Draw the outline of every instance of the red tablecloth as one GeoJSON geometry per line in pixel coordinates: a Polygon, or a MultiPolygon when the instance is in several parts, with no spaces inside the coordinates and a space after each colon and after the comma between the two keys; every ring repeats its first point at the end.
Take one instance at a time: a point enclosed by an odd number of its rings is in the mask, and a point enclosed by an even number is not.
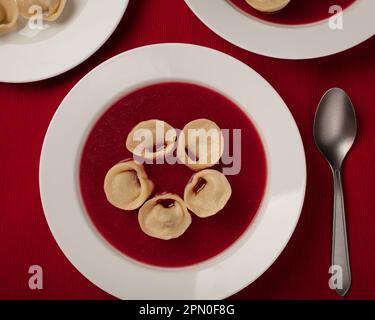
{"type": "Polygon", "coordinates": [[[79,299],[108,299],[112,298],[84,278],[70,263],[59,249],[50,232],[44,217],[38,189],[38,166],[42,142],[49,123],[56,109],[63,98],[79,79],[100,63],[117,54],[134,47],[161,42],[183,42],[197,44],[221,50],[245,62],[268,80],[285,100],[297,122],[304,142],[307,160],[308,178],[305,203],[299,224],[288,246],[270,269],[250,286],[233,297],[247,299],[336,298],[336,294],[328,288],[330,257],[332,213],[332,184],[331,173],[325,161],[314,146],[312,135],[312,125],[315,111],[321,95],[328,89],[334,86],[343,87],[350,95],[357,110],[359,129],[358,139],[345,165],[344,180],[350,253],[353,281],[348,298],[375,298],[375,173],[374,166],[375,144],[375,37],[355,48],[330,57],[306,61],[289,61],[267,58],[244,51],[226,42],[209,30],[195,17],[182,0],[131,0],[125,17],[110,40],[90,59],[70,72],[52,79],[32,84],[0,84],[0,173],[0,298],[31,299],[79,299]],[[42,265],[44,272],[44,290],[31,291],[28,286],[28,267],[35,264],[42,265]]]}

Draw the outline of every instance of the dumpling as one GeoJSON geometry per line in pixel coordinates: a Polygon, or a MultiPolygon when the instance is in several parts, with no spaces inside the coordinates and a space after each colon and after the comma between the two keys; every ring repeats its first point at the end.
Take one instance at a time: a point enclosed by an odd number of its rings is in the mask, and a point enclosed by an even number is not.
{"type": "Polygon", "coordinates": [[[53,21],[57,20],[60,16],[64,9],[66,4],[66,0],[18,0],[18,3],[21,15],[26,18],[31,18],[35,13],[31,7],[34,6],[40,6],[43,12],[43,19],[47,21],[53,21]]]}
{"type": "Polygon", "coordinates": [[[183,129],[178,139],[177,156],[179,160],[191,169],[197,171],[214,166],[220,159],[224,150],[224,138],[220,128],[219,128],[215,122],[207,119],[198,119],[188,123],[183,129]]]}
{"type": "Polygon", "coordinates": [[[231,196],[232,190],[230,184],[225,176],[221,172],[211,169],[207,169],[194,174],[185,188],[184,195],[184,200],[189,210],[196,214],[198,216],[202,218],[208,217],[214,215],[224,208],[231,196]]]}
{"type": "Polygon", "coordinates": [[[14,30],[17,25],[18,15],[19,17],[19,12],[17,4],[15,0],[0,0],[0,35],[7,33],[14,30]]]}
{"type": "Polygon", "coordinates": [[[291,0],[246,0],[248,4],[258,11],[269,13],[278,11],[282,9],[286,6],[288,5],[291,0]]]}
{"type": "Polygon", "coordinates": [[[187,229],[191,223],[191,216],[186,207],[185,203],[178,195],[167,193],[152,198],[144,204],[139,211],[138,219],[141,228],[143,232],[152,237],[164,240],[168,240],[180,237],[187,229]]]}
{"type": "Polygon", "coordinates": [[[148,178],[143,166],[132,160],[120,162],[110,169],[106,175],[104,183],[104,190],[108,201],[114,206],[120,209],[127,210],[133,210],[137,209],[148,199],[152,192],[154,187],[153,183],[148,178]]]}
{"type": "Polygon", "coordinates": [[[135,155],[145,159],[153,160],[157,158],[163,157],[173,153],[177,139],[177,132],[172,126],[165,122],[157,119],[151,119],[153,120],[143,121],[132,129],[127,138],[126,145],[127,149],[135,155]]]}

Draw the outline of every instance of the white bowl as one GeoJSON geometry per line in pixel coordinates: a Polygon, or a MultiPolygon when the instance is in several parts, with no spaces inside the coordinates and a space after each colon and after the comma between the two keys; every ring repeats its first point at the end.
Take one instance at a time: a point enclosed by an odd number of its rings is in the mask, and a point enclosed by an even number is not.
{"type": "Polygon", "coordinates": [[[107,61],[92,71],[77,84],[66,97],[55,114],[45,138],[40,163],[40,191],[45,214],[50,228],[59,246],[74,266],[93,283],[110,294],[123,299],[220,299],[228,297],[251,283],[270,267],[288,242],[298,222],[304,198],[306,181],[306,169],[303,145],[296,125],[286,105],[274,89],[257,73],[241,62],[223,53],[203,47],[183,44],[160,44],[140,48],[123,53],[107,61]],[[82,147],[89,132],[100,115],[118,98],[146,84],[162,82],[173,80],[197,83],[216,89],[237,103],[249,116],[259,131],[266,152],[268,171],[266,190],[261,206],[254,221],[242,237],[226,251],[207,261],[193,266],[180,268],[163,268],[144,265],[124,256],[106,242],[97,231],[88,217],[81,200],[78,177],[82,147]]]}
{"type": "Polygon", "coordinates": [[[18,31],[0,37],[0,82],[19,83],[31,82],[46,79],[63,73],[73,68],[86,60],[101,47],[115,30],[124,14],[129,0],[69,0],[60,18],[54,22],[45,22],[42,30],[30,28],[24,18],[19,19],[20,25],[18,31]]]}
{"type": "Polygon", "coordinates": [[[200,20],[214,32],[231,43],[249,51],[270,57],[290,59],[304,59],[322,57],[346,50],[368,39],[375,34],[375,25],[374,21],[375,5],[375,0],[358,0],[343,12],[343,30],[333,30],[329,28],[328,20],[302,25],[287,25],[270,23],[251,16],[238,9],[227,0],[184,0],[200,20]]]}

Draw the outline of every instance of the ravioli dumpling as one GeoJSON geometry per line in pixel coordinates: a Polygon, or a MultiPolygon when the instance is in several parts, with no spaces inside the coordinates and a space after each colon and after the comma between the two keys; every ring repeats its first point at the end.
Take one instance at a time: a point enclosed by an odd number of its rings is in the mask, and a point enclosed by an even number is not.
{"type": "Polygon", "coordinates": [[[18,0],[18,3],[21,15],[26,18],[30,18],[35,14],[35,10],[34,12],[32,6],[38,6],[42,9],[43,13],[43,19],[47,21],[53,21],[57,20],[60,16],[64,9],[66,4],[66,0],[18,0]]]}
{"type": "Polygon", "coordinates": [[[255,9],[262,12],[269,13],[275,12],[280,10],[287,6],[291,0],[246,0],[247,3],[255,9]]]}
{"type": "Polygon", "coordinates": [[[152,199],[151,199],[144,204],[139,211],[138,219],[141,228],[143,232],[152,237],[164,240],[168,240],[180,237],[187,229],[190,225],[192,220],[184,202],[178,195],[167,193],[156,196],[152,199]]]}
{"type": "Polygon", "coordinates": [[[173,153],[177,139],[177,132],[172,126],[165,122],[157,119],[151,119],[153,120],[142,121],[132,129],[127,138],[126,145],[127,149],[135,155],[145,159],[151,160],[169,155],[169,154],[173,153]]]}
{"type": "Polygon", "coordinates": [[[184,200],[189,210],[196,214],[198,216],[202,218],[208,217],[214,215],[224,208],[231,196],[232,192],[230,184],[225,176],[221,172],[211,169],[207,169],[194,174],[185,188],[184,195],[184,200]]]}
{"type": "Polygon", "coordinates": [[[153,183],[148,178],[143,166],[132,160],[124,161],[117,164],[110,169],[106,175],[104,183],[104,190],[108,201],[114,206],[120,209],[127,210],[133,210],[137,209],[148,199],[152,192],[154,187],[153,183]]]}
{"type": "Polygon", "coordinates": [[[13,31],[17,25],[18,15],[19,17],[19,12],[17,4],[15,0],[0,0],[0,35],[13,31]]]}
{"type": "Polygon", "coordinates": [[[207,119],[198,119],[187,123],[181,132],[178,140],[177,155],[180,161],[193,170],[197,171],[214,166],[220,159],[224,150],[224,138],[220,128],[219,128],[215,122],[207,119]]]}

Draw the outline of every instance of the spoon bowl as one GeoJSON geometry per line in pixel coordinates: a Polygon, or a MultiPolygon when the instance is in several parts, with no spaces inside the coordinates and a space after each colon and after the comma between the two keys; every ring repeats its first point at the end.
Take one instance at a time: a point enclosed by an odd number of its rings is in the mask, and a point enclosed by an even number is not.
{"type": "Polygon", "coordinates": [[[314,136],[315,142],[319,150],[325,157],[331,166],[333,170],[337,170],[341,169],[342,164],[346,155],[352,146],[355,140],[357,129],[357,124],[356,117],[353,105],[348,95],[341,89],[335,88],[328,91],[322,98],[315,116],[314,129],[314,136]]]}

